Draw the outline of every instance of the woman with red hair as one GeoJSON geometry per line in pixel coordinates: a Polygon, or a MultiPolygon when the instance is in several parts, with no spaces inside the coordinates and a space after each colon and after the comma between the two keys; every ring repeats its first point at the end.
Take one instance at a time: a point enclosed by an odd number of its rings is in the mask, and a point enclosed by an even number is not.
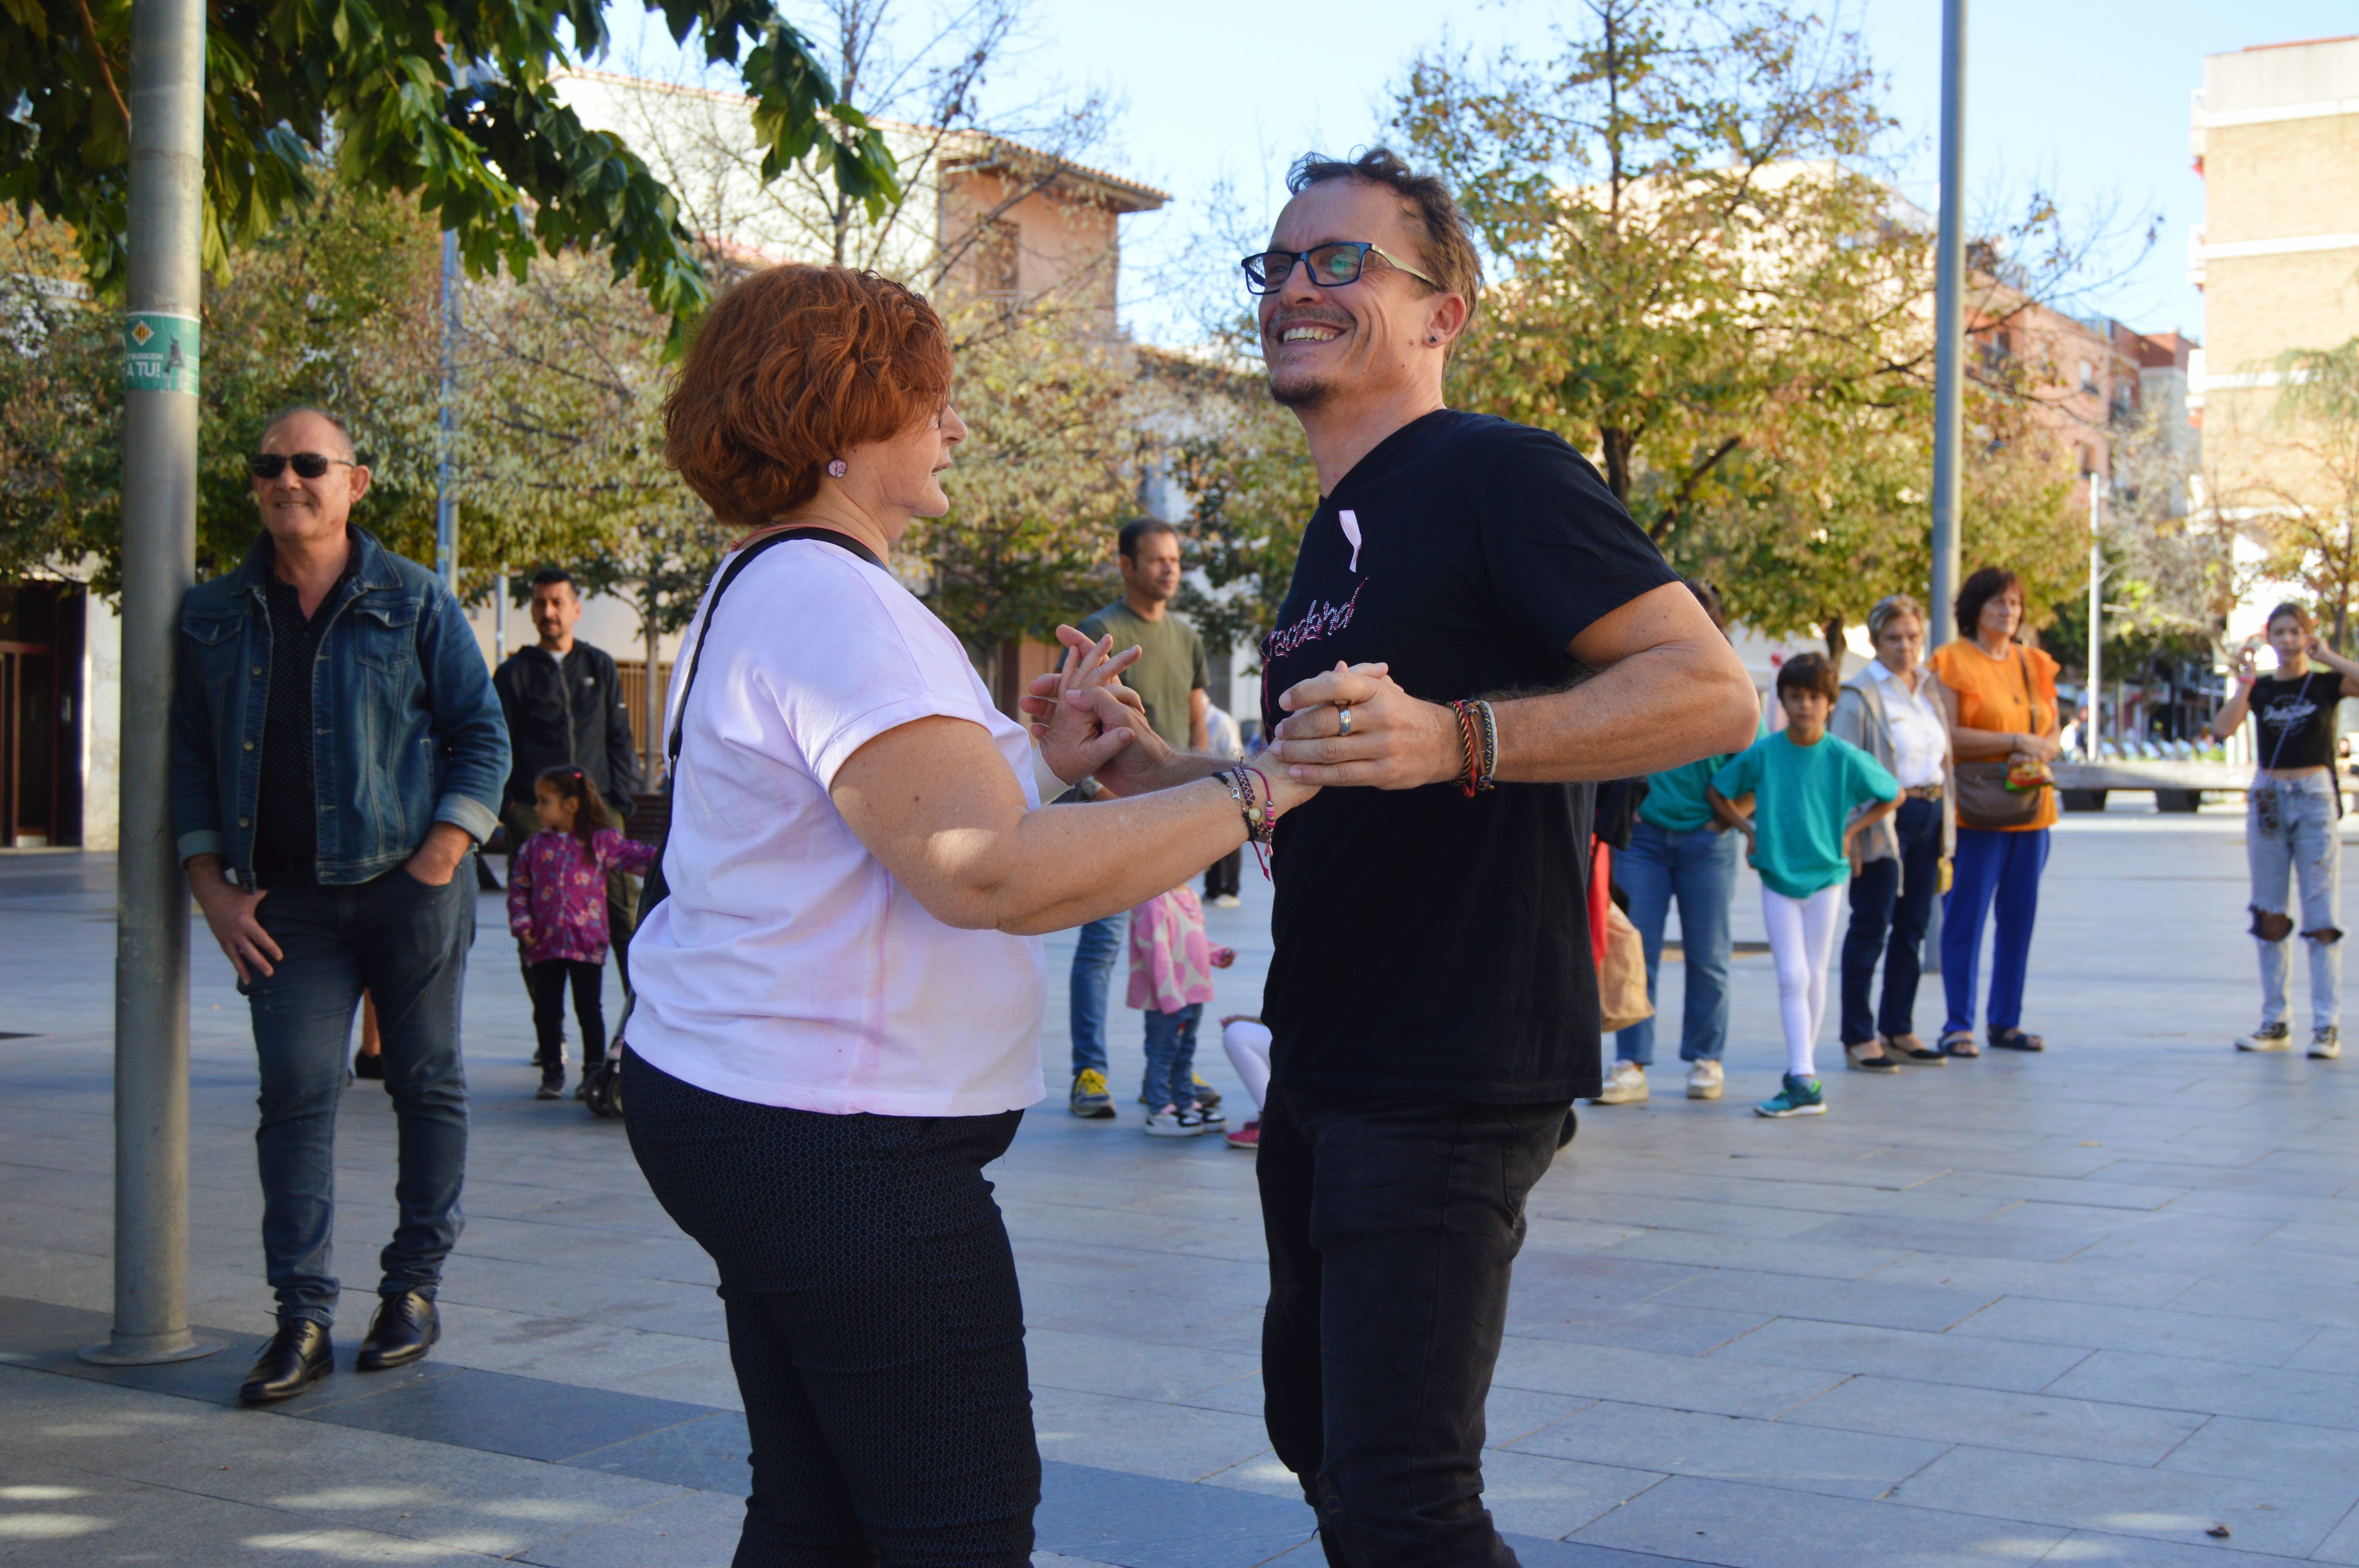
{"type": "Polygon", "coordinates": [[[1094,774],[1116,803],[1042,808],[1027,728],[996,712],[961,643],[886,564],[912,521],[949,510],[940,478],[966,433],[949,400],[954,367],[944,327],[921,297],[873,273],[788,265],[754,276],[720,300],[690,347],[667,406],[668,458],[719,517],[748,530],[717,570],[675,665],[671,828],[660,869],[669,894],[645,912],[630,952],[637,994],[623,1074],[633,1152],[664,1208],[714,1259],[751,1438],[753,1487],[735,1563],[1016,1568],[1028,1563],[1038,1487],[1016,1273],[984,1166],[1008,1148],[1024,1108],[1045,1095],[1038,1046],[1045,982],[1039,935],[1129,908],[1200,872],[1314,792],[1218,758],[1174,757],[1108,683],[1129,658],[1063,628],[1071,651],[1039,756],[1063,782],[1094,774]]]}

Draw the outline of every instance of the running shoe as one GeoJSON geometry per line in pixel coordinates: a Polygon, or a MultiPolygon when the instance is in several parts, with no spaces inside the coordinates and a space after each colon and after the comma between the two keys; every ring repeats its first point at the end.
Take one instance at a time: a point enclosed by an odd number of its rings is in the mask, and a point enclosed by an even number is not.
{"type": "Polygon", "coordinates": [[[2247,1035],[2237,1037],[2234,1044],[2238,1051],[2251,1053],[2282,1052],[2293,1049],[2289,1025],[2281,1021],[2271,1023],[2265,1023],[2247,1035]]]}
{"type": "Polygon", "coordinates": [[[1158,1110],[1150,1110],[1144,1119],[1143,1130],[1149,1137],[1190,1138],[1201,1136],[1208,1130],[1203,1117],[1192,1108],[1183,1110],[1172,1105],[1166,1105],[1158,1110]]]}
{"type": "Polygon", "coordinates": [[[543,1069],[541,1080],[536,1094],[536,1098],[541,1100],[553,1100],[561,1098],[564,1087],[564,1071],[562,1066],[548,1066],[543,1069]]]}
{"type": "Polygon", "coordinates": [[[1103,1074],[1096,1069],[1085,1069],[1075,1076],[1069,1100],[1069,1109],[1073,1116],[1085,1119],[1109,1119],[1116,1115],[1103,1074]]]}
{"type": "Polygon", "coordinates": [[[1253,1152],[1257,1152],[1260,1119],[1256,1118],[1227,1132],[1223,1140],[1229,1147],[1253,1152]]]}
{"type": "Polygon", "coordinates": [[[1232,909],[1241,907],[1243,900],[1237,895],[1225,893],[1216,896],[1211,901],[1214,907],[1232,909]]]}
{"type": "Polygon", "coordinates": [[[1690,1099],[1715,1100],[1722,1097],[1724,1079],[1722,1062],[1712,1059],[1701,1059],[1691,1065],[1686,1081],[1686,1095],[1690,1099]]]}
{"type": "Polygon", "coordinates": [[[2338,1026],[2328,1025],[2315,1028],[2307,1055],[2312,1059],[2332,1060],[2339,1057],[2341,1049],[2338,1026]]]}
{"type": "Polygon", "coordinates": [[[1776,1096],[1755,1106],[1756,1114],[1766,1118],[1779,1119],[1798,1116],[1823,1114],[1827,1108],[1823,1098],[1821,1080],[1816,1077],[1802,1077],[1789,1073],[1783,1076],[1781,1091],[1776,1096]]]}
{"type": "Polygon", "coordinates": [[[1599,1093],[1592,1101],[1598,1105],[1615,1105],[1644,1102],[1650,1097],[1644,1067],[1634,1061],[1619,1060],[1599,1093]]]}

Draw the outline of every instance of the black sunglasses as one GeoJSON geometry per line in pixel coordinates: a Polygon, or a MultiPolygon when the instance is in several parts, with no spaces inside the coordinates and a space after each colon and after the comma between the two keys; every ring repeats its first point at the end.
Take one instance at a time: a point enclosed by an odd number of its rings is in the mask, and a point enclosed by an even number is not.
{"type": "Polygon", "coordinates": [[[1323,288],[1340,287],[1356,282],[1363,275],[1366,256],[1372,253],[1394,268],[1440,289],[1443,286],[1369,242],[1332,242],[1299,252],[1274,250],[1245,256],[1240,264],[1246,276],[1249,291],[1259,296],[1280,292],[1298,261],[1305,264],[1310,282],[1323,288]]]}
{"type": "Polygon", "coordinates": [[[291,463],[296,475],[308,480],[322,478],[332,466],[357,467],[353,460],[334,459],[314,452],[298,452],[289,457],[274,454],[251,454],[246,461],[253,477],[264,480],[277,480],[291,463]]]}

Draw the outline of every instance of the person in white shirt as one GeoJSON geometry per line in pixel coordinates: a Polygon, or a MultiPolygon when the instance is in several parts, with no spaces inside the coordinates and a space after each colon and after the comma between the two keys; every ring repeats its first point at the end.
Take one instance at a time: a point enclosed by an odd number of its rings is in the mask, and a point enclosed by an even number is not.
{"type": "Polygon", "coordinates": [[[1953,851],[1955,826],[1950,728],[1939,678],[1920,663],[1928,618],[1918,600],[1895,593],[1873,606],[1866,621],[1876,658],[1844,685],[1829,723],[1832,732],[1865,751],[1892,774],[1904,791],[1897,812],[1862,833],[1849,895],[1852,914],[1841,957],[1841,1035],[1848,1066],[1865,1071],[1893,1071],[1902,1065],[1940,1065],[1946,1058],[1914,1033],[1913,1011],[1921,971],[1921,949],[1934,899],[1941,890],[1943,866],[1953,851]],[[1873,985],[1879,955],[1884,959],[1885,979],[1880,1006],[1873,1004],[1873,985]]]}
{"type": "Polygon", "coordinates": [[[746,528],[690,622],[674,677],[670,830],[632,947],[636,995],[622,1070],[625,1121],[635,1156],[660,1204],[715,1260],[750,1437],[752,1481],[737,1568],[830,1561],[1015,1568],[1029,1563],[1041,1470],[1032,1431],[1019,1292],[1007,1235],[982,1169],[1009,1147],[1023,1108],[1041,1098],[1042,934],[1126,909],[1182,881],[1316,793],[1308,785],[1170,752],[1106,683],[1129,661],[1075,632],[1040,755],[1060,782],[1095,775],[1114,801],[1041,809],[1027,729],[997,712],[959,641],[885,563],[914,518],[949,511],[939,478],[966,431],[947,400],[954,371],[948,332],[926,301],[898,284],[852,268],[787,265],[754,274],[717,303],[691,344],[666,407],[669,461],[723,522],[746,528]]]}

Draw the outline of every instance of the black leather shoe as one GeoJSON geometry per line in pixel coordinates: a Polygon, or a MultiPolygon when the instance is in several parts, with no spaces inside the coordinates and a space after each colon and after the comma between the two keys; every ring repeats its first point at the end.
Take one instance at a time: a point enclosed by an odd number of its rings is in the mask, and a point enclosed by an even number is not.
{"type": "Polygon", "coordinates": [[[243,1382],[239,1395],[241,1404],[251,1406],[268,1404],[294,1397],[333,1370],[333,1349],[327,1328],[310,1320],[285,1319],[243,1382]]]}
{"type": "Polygon", "coordinates": [[[439,1314],[432,1300],[414,1291],[385,1298],[355,1359],[357,1370],[368,1371],[396,1368],[423,1357],[440,1336],[439,1314]]]}

